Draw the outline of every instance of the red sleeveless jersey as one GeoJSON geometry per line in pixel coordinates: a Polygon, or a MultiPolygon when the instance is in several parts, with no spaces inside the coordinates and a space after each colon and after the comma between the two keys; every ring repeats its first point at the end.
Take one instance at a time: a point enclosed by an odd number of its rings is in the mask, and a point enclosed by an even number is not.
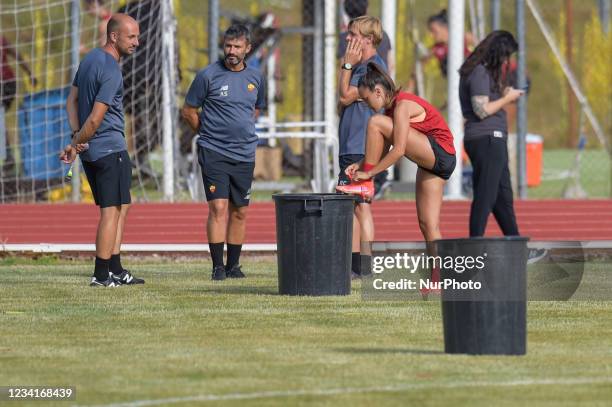
{"type": "Polygon", "coordinates": [[[425,135],[433,137],[436,142],[449,154],[456,154],[453,141],[453,136],[448,127],[444,119],[438,110],[425,100],[411,93],[401,91],[396,96],[391,107],[385,111],[386,115],[392,118],[397,102],[401,100],[408,100],[416,103],[424,109],[426,114],[425,119],[421,122],[411,122],[409,126],[425,135]]]}

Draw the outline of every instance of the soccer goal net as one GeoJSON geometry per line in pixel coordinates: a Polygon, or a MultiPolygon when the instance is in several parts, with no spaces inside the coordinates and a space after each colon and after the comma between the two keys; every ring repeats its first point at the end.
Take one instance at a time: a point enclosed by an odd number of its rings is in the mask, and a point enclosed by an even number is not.
{"type": "Polygon", "coordinates": [[[92,201],[91,192],[82,172],[75,168],[76,177],[69,181],[64,178],[68,168],[58,160],[59,151],[69,142],[71,133],[65,108],[66,98],[79,62],[88,51],[105,43],[106,25],[113,12],[128,13],[139,22],[141,31],[140,46],[134,54],[121,60],[124,79],[124,105],[126,116],[126,139],[134,167],[133,195],[138,199],[151,200],[162,198],[164,193],[164,160],[172,160],[173,156],[163,149],[164,131],[172,131],[176,116],[175,98],[169,95],[176,90],[176,63],[166,56],[174,53],[168,47],[167,34],[173,27],[172,4],[170,0],[142,0],[129,2],[116,0],[0,0],[0,87],[2,98],[0,110],[0,202],[65,201],[92,201]],[[165,117],[170,117],[171,126],[164,126],[165,117]]]}

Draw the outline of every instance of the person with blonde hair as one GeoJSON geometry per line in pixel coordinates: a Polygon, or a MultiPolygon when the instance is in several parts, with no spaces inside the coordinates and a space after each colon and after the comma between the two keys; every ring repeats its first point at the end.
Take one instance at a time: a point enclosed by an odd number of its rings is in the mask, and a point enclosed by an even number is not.
{"type": "MultiPolygon", "coordinates": [[[[385,62],[377,52],[377,48],[383,38],[381,21],[377,18],[369,16],[361,16],[352,20],[349,24],[347,39],[347,45],[339,78],[338,94],[341,111],[339,127],[339,142],[340,146],[339,155],[340,170],[338,182],[338,187],[350,184],[350,180],[345,173],[345,169],[352,164],[363,160],[365,152],[365,142],[368,119],[375,113],[359,98],[358,83],[365,74],[367,63],[375,63],[386,70],[385,62]]],[[[364,199],[359,197],[356,204],[353,226],[352,259],[352,275],[354,279],[371,273],[371,243],[374,238],[374,225],[370,205],[371,197],[364,199]]]]}
{"type": "MultiPolygon", "coordinates": [[[[392,50],[392,44],[389,36],[383,28],[382,35],[382,39],[377,48],[377,52],[384,61],[388,71],[392,77],[395,70],[395,56],[392,50]]],[[[350,21],[355,18],[368,15],[369,0],[343,0],[343,8],[350,21]]],[[[387,190],[391,187],[392,181],[389,176],[389,171],[383,171],[376,176],[374,180],[375,188],[375,200],[383,198],[387,190]]],[[[348,23],[342,26],[343,31],[339,35],[338,40],[337,57],[339,61],[343,58],[347,46],[348,23]]]]}

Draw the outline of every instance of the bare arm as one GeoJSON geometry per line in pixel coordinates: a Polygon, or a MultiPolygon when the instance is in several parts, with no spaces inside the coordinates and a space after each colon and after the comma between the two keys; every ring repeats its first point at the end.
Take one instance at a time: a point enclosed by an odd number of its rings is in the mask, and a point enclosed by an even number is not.
{"type": "Polygon", "coordinates": [[[74,133],[80,129],[80,125],[78,117],[78,87],[72,86],[69,94],[67,99],[66,108],[68,116],[70,126],[73,133],[74,133]]]}
{"type": "Polygon", "coordinates": [[[400,101],[394,111],[393,124],[392,147],[389,151],[377,165],[366,173],[368,178],[370,178],[385,170],[398,161],[405,155],[406,145],[410,130],[410,119],[422,114],[422,108],[420,112],[408,101],[400,101]]]}
{"type": "MultiPolygon", "coordinates": [[[[338,90],[339,96],[339,103],[343,106],[347,106],[353,103],[359,99],[359,93],[357,87],[350,85],[350,81],[352,72],[351,70],[341,69],[339,79],[339,86],[338,90]]],[[[343,60],[343,63],[348,63],[354,66],[360,62],[362,53],[362,44],[357,40],[347,41],[347,46],[343,60]]]]}
{"type": "Polygon", "coordinates": [[[106,113],[108,109],[108,105],[100,102],[95,102],[92,111],[78,133],[76,133],[73,139],[73,144],[84,144],[88,142],[95,134],[97,130],[101,124],[106,113]]]}
{"type": "Polygon", "coordinates": [[[340,105],[346,107],[353,103],[359,99],[359,93],[357,88],[353,86],[350,86],[351,70],[341,69],[340,73],[339,82],[339,101],[340,105]]]}
{"type": "Polygon", "coordinates": [[[108,108],[106,104],[99,102],[95,102],[92,111],[81,129],[79,131],[78,108],[78,88],[73,86],[67,99],[66,109],[67,109],[70,126],[73,132],[73,137],[70,144],[66,146],[60,154],[60,160],[68,164],[72,163],[76,158],[77,154],[82,152],[86,147],[83,145],[88,142],[93,136],[99,127],[108,108]]]}
{"type": "Polygon", "coordinates": [[[508,104],[517,100],[524,92],[524,91],[511,88],[507,88],[504,93],[504,96],[492,102],[490,101],[488,96],[482,95],[475,95],[470,98],[472,107],[472,109],[477,117],[482,120],[496,113],[508,104]]]}
{"type": "MultiPolygon", "coordinates": [[[[198,110],[198,108],[185,104],[182,109],[182,117],[186,120],[190,127],[194,132],[198,131],[200,127],[200,120],[198,110]]],[[[258,116],[258,109],[256,109],[256,113],[258,116]]]]}

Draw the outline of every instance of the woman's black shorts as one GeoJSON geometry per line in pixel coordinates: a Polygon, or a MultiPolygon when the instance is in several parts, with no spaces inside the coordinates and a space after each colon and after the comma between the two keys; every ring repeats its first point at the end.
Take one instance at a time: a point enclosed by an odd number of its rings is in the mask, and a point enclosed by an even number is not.
{"type": "Polygon", "coordinates": [[[455,168],[456,164],[456,156],[445,151],[435,140],[432,136],[427,136],[430,142],[432,149],[434,153],[435,159],[434,167],[432,169],[428,169],[421,167],[424,170],[442,178],[445,180],[448,180],[452,174],[455,168]]]}

